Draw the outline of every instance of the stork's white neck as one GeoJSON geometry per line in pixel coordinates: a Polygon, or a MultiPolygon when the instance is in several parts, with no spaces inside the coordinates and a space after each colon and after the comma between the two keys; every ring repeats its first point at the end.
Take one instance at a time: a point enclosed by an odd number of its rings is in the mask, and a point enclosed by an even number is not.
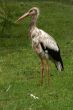
{"type": "Polygon", "coordinates": [[[31,17],[33,18],[32,19],[30,25],[30,31],[31,31],[36,27],[37,17],[39,16],[35,15],[31,17]]]}

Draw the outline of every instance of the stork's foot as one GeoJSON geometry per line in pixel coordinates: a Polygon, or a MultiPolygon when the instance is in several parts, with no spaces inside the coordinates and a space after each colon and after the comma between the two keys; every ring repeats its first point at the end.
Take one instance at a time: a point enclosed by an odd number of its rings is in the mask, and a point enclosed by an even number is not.
{"type": "Polygon", "coordinates": [[[50,86],[50,79],[48,77],[48,86],[50,86]]]}
{"type": "Polygon", "coordinates": [[[41,80],[40,83],[41,87],[43,84],[43,80],[41,80]]]}
{"type": "Polygon", "coordinates": [[[41,82],[40,80],[37,84],[37,86],[42,86],[43,84],[42,80],[41,82]]]}

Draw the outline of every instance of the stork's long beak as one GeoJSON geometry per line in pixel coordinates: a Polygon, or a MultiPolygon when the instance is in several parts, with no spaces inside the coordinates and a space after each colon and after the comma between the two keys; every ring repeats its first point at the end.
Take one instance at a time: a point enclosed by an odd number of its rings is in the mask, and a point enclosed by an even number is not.
{"type": "Polygon", "coordinates": [[[17,19],[19,20],[16,20],[16,23],[21,20],[22,20],[29,15],[29,12],[26,13],[22,15],[22,16],[17,19]]]}

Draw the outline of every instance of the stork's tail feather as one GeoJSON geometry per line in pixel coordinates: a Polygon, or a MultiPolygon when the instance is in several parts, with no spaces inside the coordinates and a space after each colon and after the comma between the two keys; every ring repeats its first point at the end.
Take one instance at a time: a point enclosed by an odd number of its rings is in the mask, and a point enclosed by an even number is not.
{"type": "Polygon", "coordinates": [[[62,60],[61,61],[57,61],[55,62],[56,68],[59,70],[57,71],[61,71],[60,72],[64,70],[63,64],[62,60]]]}
{"type": "Polygon", "coordinates": [[[56,68],[57,66],[58,71],[60,71],[60,72],[64,70],[63,62],[60,54],[60,52],[59,50],[58,57],[58,58],[55,62],[56,68]]]}

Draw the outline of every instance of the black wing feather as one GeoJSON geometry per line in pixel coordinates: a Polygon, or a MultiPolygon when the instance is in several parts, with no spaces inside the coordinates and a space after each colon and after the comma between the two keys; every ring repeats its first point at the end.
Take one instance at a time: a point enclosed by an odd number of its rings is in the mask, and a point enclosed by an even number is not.
{"type": "Polygon", "coordinates": [[[46,49],[48,51],[48,55],[50,55],[50,56],[53,60],[58,62],[59,61],[60,62],[62,66],[62,71],[64,69],[63,64],[63,63],[60,53],[60,48],[59,51],[54,50],[47,47],[44,47],[43,43],[40,43],[42,48],[45,53],[46,49]]]}

